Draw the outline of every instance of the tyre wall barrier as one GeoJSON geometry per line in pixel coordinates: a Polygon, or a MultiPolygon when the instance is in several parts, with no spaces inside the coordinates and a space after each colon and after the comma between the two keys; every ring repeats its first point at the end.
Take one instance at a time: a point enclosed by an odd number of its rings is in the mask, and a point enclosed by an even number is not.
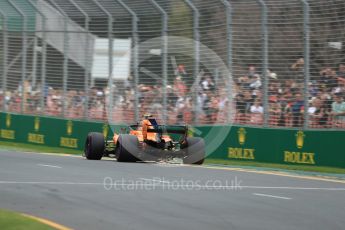
{"type": "MultiPolygon", "coordinates": [[[[233,160],[271,163],[339,167],[345,168],[345,131],[339,131],[294,130],[270,129],[232,126],[229,132],[224,132],[224,126],[197,126],[193,128],[198,129],[197,136],[205,137],[206,147],[206,151],[209,159],[233,160]],[[223,138],[216,137],[216,133],[220,134],[224,133],[223,138]],[[215,141],[215,137],[221,141],[215,141]]],[[[111,127],[107,124],[99,122],[80,121],[46,117],[30,116],[4,113],[0,113],[0,140],[21,143],[28,143],[32,144],[83,150],[84,146],[84,142],[88,132],[101,132],[110,139],[112,136],[112,129],[119,133],[127,126],[116,125],[111,127]]]]}

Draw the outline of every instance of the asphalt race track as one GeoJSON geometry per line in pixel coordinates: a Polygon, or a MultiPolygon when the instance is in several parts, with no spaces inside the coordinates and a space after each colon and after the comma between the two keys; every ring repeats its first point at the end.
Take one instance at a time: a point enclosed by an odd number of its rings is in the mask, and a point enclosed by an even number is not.
{"type": "Polygon", "coordinates": [[[243,171],[149,163],[120,163],[108,160],[90,161],[77,157],[14,152],[0,150],[0,208],[18,211],[45,218],[74,229],[120,229],[148,229],[153,230],[172,229],[206,229],[290,229],[345,229],[345,183],[315,180],[269,174],[261,174],[243,171]]]}

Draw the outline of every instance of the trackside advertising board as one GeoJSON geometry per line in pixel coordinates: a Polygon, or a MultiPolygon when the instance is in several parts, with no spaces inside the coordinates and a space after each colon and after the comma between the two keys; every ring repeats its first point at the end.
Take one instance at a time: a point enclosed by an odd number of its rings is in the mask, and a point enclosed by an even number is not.
{"type": "Polygon", "coordinates": [[[0,113],[0,140],[15,142],[49,146],[83,150],[86,136],[88,132],[100,132],[107,136],[111,136],[110,130],[111,130],[108,124],[70,120],[61,119],[46,117],[31,116],[11,114],[0,113]]]}
{"type": "MultiPolygon", "coordinates": [[[[209,155],[209,158],[215,159],[248,161],[259,162],[300,165],[321,166],[345,167],[345,131],[309,131],[281,129],[276,129],[254,128],[233,126],[223,142],[218,148],[209,155]]],[[[198,127],[202,134],[207,133],[209,129],[222,129],[222,127],[198,127]]]]}
{"type": "MultiPolygon", "coordinates": [[[[245,161],[317,166],[329,166],[345,168],[345,131],[310,131],[279,129],[272,129],[241,127],[236,126],[230,127],[224,133],[224,126],[197,126],[192,128],[198,131],[192,133],[196,136],[200,136],[204,138],[206,143],[206,150],[210,159],[234,160],[245,161]],[[218,134],[225,135],[221,138],[211,138],[218,134]]],[[[88,132],[101,132],[110,139],[112,136],[112,127],[118,133],[125,132],[125,126],[110,126],[105,123],[89,122],[45,117],[21,115],[5,113],[0,113],[0,140],[21,143],[26,143],[56,147],[75,149],[82,151],[84,147],[84,142],[88,132]]]]}

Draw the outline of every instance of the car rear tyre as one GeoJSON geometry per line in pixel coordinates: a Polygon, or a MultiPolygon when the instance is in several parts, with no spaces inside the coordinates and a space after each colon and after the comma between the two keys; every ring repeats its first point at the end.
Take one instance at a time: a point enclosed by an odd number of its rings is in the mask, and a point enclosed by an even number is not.
{"type": "Polygon", "coordinates": [[[89,160],[101,160],[102,157],[104,152],[104,138],[103,134],[94,132],[90,133],[89,133],[86,140],[84,152],[85,153],[85,157],[89,160]]]}
{"type": "Polygon", "coordinates": [[[135,156],[138,156],[139,150],[138,146],[139,144],[137,137],[133,135],[123,134],[119,136],[117,146],[115,152],[116,150],[117,160],[119,162],[135,162],[140,160],[135,156]]]}
{"type": "Polygon", "coordinates": [[[198,137],[189,137],[186,139],[187,143],[181,148],[185,150],[185,156],[183,159],[183,163],[186,164],[202,165],[204,163],[205,155],[205,143],[203,139],[198,137]]]}

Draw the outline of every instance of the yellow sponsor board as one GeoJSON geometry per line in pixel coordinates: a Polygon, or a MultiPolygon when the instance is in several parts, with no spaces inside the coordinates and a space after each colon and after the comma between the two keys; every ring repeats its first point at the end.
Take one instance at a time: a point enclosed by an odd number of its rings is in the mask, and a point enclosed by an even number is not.
{"type": "MultiPolygon", "coordinates": [[[[291,151],[287,150],[285,151],[284,152],[284,162],[288,163],[301,164],[307,164],[314,165],[316,164],[315,159],[315,153],[309,152],[295,151],[291,151]]],[[[306,136],[303,131],[297,131],[296,135],[295,133],[296,141],[296,146],[298,149],[302,149],[304,147],[306,136]]]]}
{"type": "Polygon", "coordinates": [[[74,148],[78,148],[78,139],[74,138],[60,137],[60,146],[63,147],[74,148]]]}
{"type": "Polygon", "coordinates": [[[284,151],[284,162],[302,164],[308,164],[315,165],[315,153],[298,152],[284,151]]]}
{"type": "MultiPolygon", "coordinates": [[[[233,147],[229,147],[228,150],[228,158],[233,159],[256,160],[255,159],[255,153],[254,155],[255,149],[245,148],[233,147]]],[[[237,132],[238,136],[238,142],[240,145],[244,145],[246,141],[247,137],[247,131],[244,129],[246,128],[239,128],[237,132]]]]}
{"type": "Polygon", "coordinates": [[[8,129],[11,125],[11,114],[7,114],[6,117],[6,126],[8,129]]]}
{"type": "Polygon", "coordinates": [[[246,133],[247,133],[245,129],[243,128],[239,128],[238,131],[238,141],[240,145],[243,145],[245,143],[246,139],[246,133]]]}
{"type": "Polygon", "coordinates": [[[41,144],[45,144],[45,140],[44,142],[45,137],[44,135],[32,133],[28,133],[28,142],[32,143],[41,144]]]}
{"type": "Polygon", "coordinates": [[[39,131],[40,127],[40,118],[38,117],[36,117],[34,121],[34,129],[37,133],[39,131]]]}
{"type": "Polygon", "coordinates": [[[303,148],[304,144],[304,140],[306,136],[303,131],[298,131],[295,136],[296,136],[296,145],[298,149],[299,149],[303,148]]]}
{"type": "Polygon", "coordinates": [[[13,130],[1,129],[0,136],[1,134],[1,138],[13,140],[15,139],[15,131],[13,130]]]}
{"type": "Polygon", "coordinates": [[[67,125],[66,129],[67,135],[69,135],[70,136],[73,132],[73,122],[69,120],[70,121],[67,121],[66,127],[67,125]]]}
{"type": "Polygon", "coordinates": [[[228,158],[235,159],[242,159],[251,160],[255,160],[255,156],[254,154],[255,150],[253,149],[238,148],[234,148],[230,147],[228,150],[228,158]]]}
{"type": "Polygon", "coordinates": [[[109,125],[108,124],[104,124],[103,127],[103,134],[104,138],[107,138],[109,131],[109,125]]]}

